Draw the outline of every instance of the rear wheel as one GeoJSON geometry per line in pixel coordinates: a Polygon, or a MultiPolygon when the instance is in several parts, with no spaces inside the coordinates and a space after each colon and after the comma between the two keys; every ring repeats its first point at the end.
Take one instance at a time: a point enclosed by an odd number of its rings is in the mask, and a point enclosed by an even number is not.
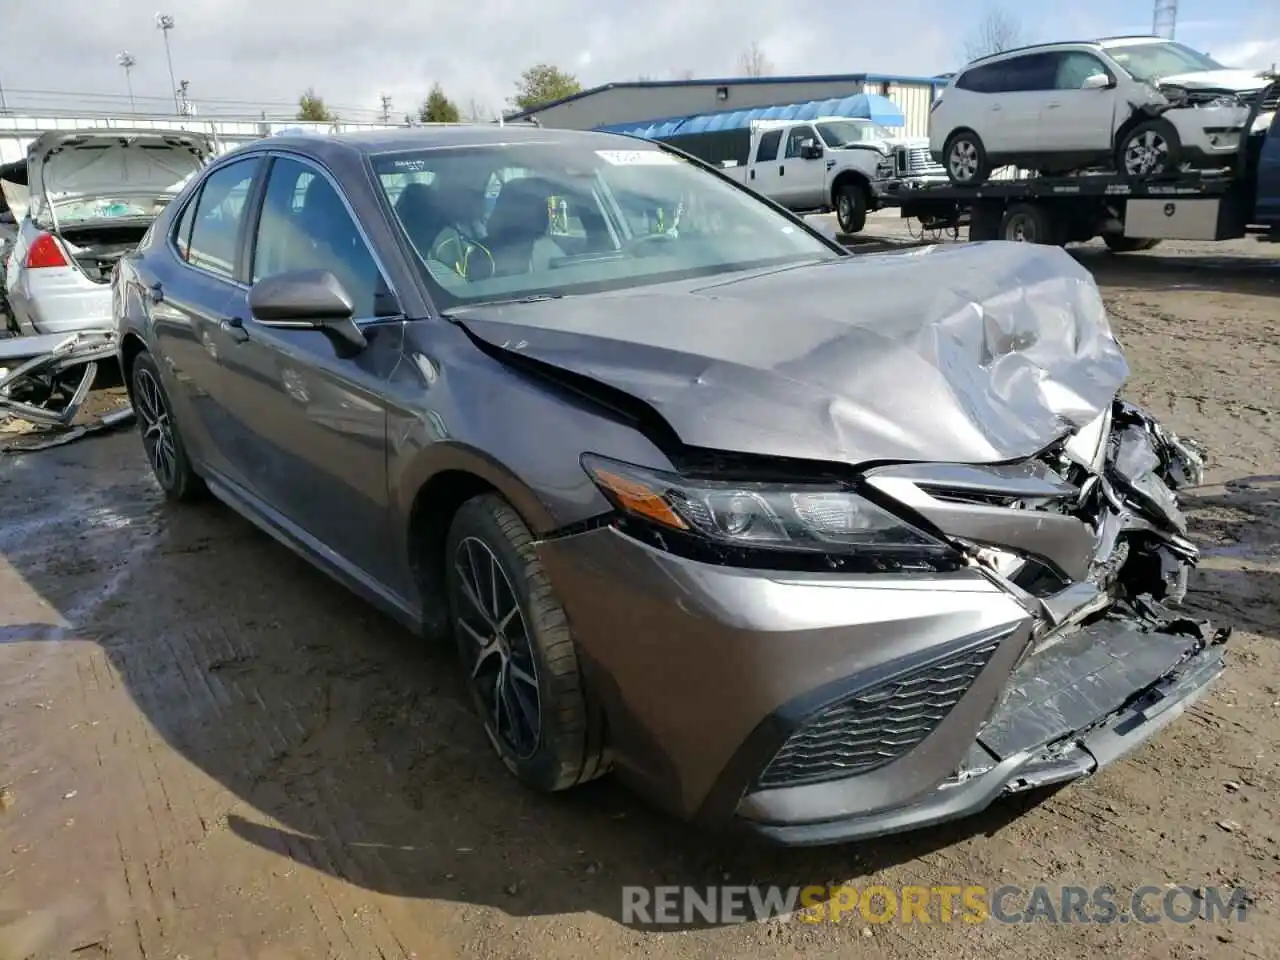
{"type": "Polygon", "coordinates": [[[855,182],[846,182],[836,188],[835,204],[838,226],[843,234],[854,234],[860,232],[865,226],[869,206],[867,191],[863,185],[855,182]]]}
{"type": "Polygon", "coordinates": [[[1000,239],[1007,241],[1052,245],[1060,244],[1057,227],[1053,219],[1040,204],[1012,204],[1005,213],[1000,226],[1000,239]]]}
{"type": "Polygon", "coordinates": [[[974,131],[962,130],[951,134],[944,145],[943,152],[944,163],[948,177],[953,183],[963,186],[976,186],[986,182],[991,173],[990,162],[981,139],[974,131]]]}
{"type": "Polygon", "coordinates": [[[484,494],[465,503],[454,518],[446,543],[446,572],[450,611],[460,658],[472,700],[495,752],[517,779],[542,792],[562,790],[602,775],[608,768],[602,724],[586,698],[575,645],[564,610],[555,596],[534,548],[531,532],[509,504],[496,494],[484,494]]]}
{"type": "Polygon", "coordinates": [[[203,481],[193,470],[172,412],[172,406],[162,383],[158,368],[150,354],[143,351],[135,357],[130,368],[133,407],[138,420],[145,454],[152,472],[167,498],[176,501],[187,501],[200,498],[206,491],[203,481]]]}

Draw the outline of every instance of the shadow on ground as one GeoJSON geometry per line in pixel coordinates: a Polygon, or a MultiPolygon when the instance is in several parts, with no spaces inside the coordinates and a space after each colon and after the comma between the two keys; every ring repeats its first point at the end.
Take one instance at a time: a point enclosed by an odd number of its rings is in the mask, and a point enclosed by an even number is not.
{"type": "Polygon", "coordinates": [[[611,780],[548,798],[516,786],[490,752],[449,657],[422,644],[223,507],[213,504],[187,508],[165,507],[143,467],[135,436],[124,433],[81,447],[14,459],[0,479],[0,553],[74,625],[65,629],[38,624],[7,626],[0,642],[81,638],[96,641],[149,721],[181,755],[244,802],[223,823],[240,838],[291,860],[381,893],[495,906],[514,916],[590,912],[620,920],[623,885],[817,884],[856,880],[978,835],[997,833],[1044,794],[998,804],[983,815],[930,831],[839,847],[783,851],[737,836],[712,836],[651,811],[611,780]]]}

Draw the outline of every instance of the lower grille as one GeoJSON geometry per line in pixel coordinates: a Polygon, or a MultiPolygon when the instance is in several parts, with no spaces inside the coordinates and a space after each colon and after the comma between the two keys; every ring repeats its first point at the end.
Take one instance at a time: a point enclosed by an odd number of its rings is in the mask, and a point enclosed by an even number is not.
{"type": "Polygon", "coordinates": [[[848,777],[870,771],[901,758],[932,733],[964,695],[999,646],[999,637],[898,675],[859,692],[822,710],[786,740],[757,782],[760,789],[798,786],[848,777]]]}

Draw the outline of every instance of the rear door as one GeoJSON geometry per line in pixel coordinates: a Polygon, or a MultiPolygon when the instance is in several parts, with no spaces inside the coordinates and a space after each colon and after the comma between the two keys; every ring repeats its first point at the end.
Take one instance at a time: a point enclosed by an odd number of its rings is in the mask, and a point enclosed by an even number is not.
{"type": "Polygon", "coordinates": [[[766,197],[782,202],[780,196],[779,157],[784,129],[776,128],[759,132],[756,139],[756,147],[745,180],[747,186],[766,197]]]}
{"type": "Polygon", "coordinates": [[[983,139],[989,153],[1023,156],[1040,152],[1039,145],[1041,114],[1052,92],[1055,64],[1054,56],[1046,52],[1011,57],[992,65],[998,69],[991,79],[996,91],[988,98],[990,135],[983,139]]]}
{"type": "Polygon", "coordinates": [[[240,480],[233,467],[239,437],[220,400],[222,371],[219,362],[223,326],[235,297],[242,296],[243,286],[234,275],[247,201],[263,164],[261,154],[230,162],[213,170],[175,218],[168,237],[143,259],[144,295],[150,313],[157,350],[170,396],[179,407],[176,413],[191,454],[220,473],[240,480]]]}
{"type": "Polygon", "coordinates": [[[1272,231],[1280,232],[1280,111],[1277,111],[1262,147],[1258,164],[1255,220],[1258,224],[1270,227],[1272,231]]]}

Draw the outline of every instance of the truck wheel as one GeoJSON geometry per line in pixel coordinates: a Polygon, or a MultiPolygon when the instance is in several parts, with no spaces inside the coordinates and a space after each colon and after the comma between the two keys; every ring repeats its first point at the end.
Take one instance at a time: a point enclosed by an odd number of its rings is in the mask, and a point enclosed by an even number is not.
{"type": "Polygon", "coordinates": [[[843,234],[854,234],[860,232],[865,226],[868,209],[868,201],[866,189],[858,183],[851,182],[842,184],[836,189],[835,208],[839,228],[843,234]]]}
{"type": "Polygon", "coordinates": [[[1105,234],[1102,238],[1109,251],[1116,253],[1138,252],[1152,249],[1160,243],[1160,239],[1143,239],[1114,234],[1105,234]]]}
{"type": "Polygon", "coordinates": [[[1060,243],[1055,223],[1042,205],[1028,203],[1010,205],[1001,222],[999,236],[1001,240],[1049,245],[1056,245],[1060,243]]]}
{"type": "Polygon", "coordinates": [[[1142,122],[1125,134],[1116,150],[1116,169],[1130,180],[1140,180],[1177,170],[1181,166],[1182,146],[1177,131],[1170,122],[1161,117],[1142,122]]]}
{"type": "Polygon", "coordinates": [[[951,134],[944,144],[943,153],[944,162],[949,179],[955,184],[963,186],[976,186],[986,182],[991,172],[990,162],[980,137],[974,132],[967,130],[960,130],[951,134]]]}

